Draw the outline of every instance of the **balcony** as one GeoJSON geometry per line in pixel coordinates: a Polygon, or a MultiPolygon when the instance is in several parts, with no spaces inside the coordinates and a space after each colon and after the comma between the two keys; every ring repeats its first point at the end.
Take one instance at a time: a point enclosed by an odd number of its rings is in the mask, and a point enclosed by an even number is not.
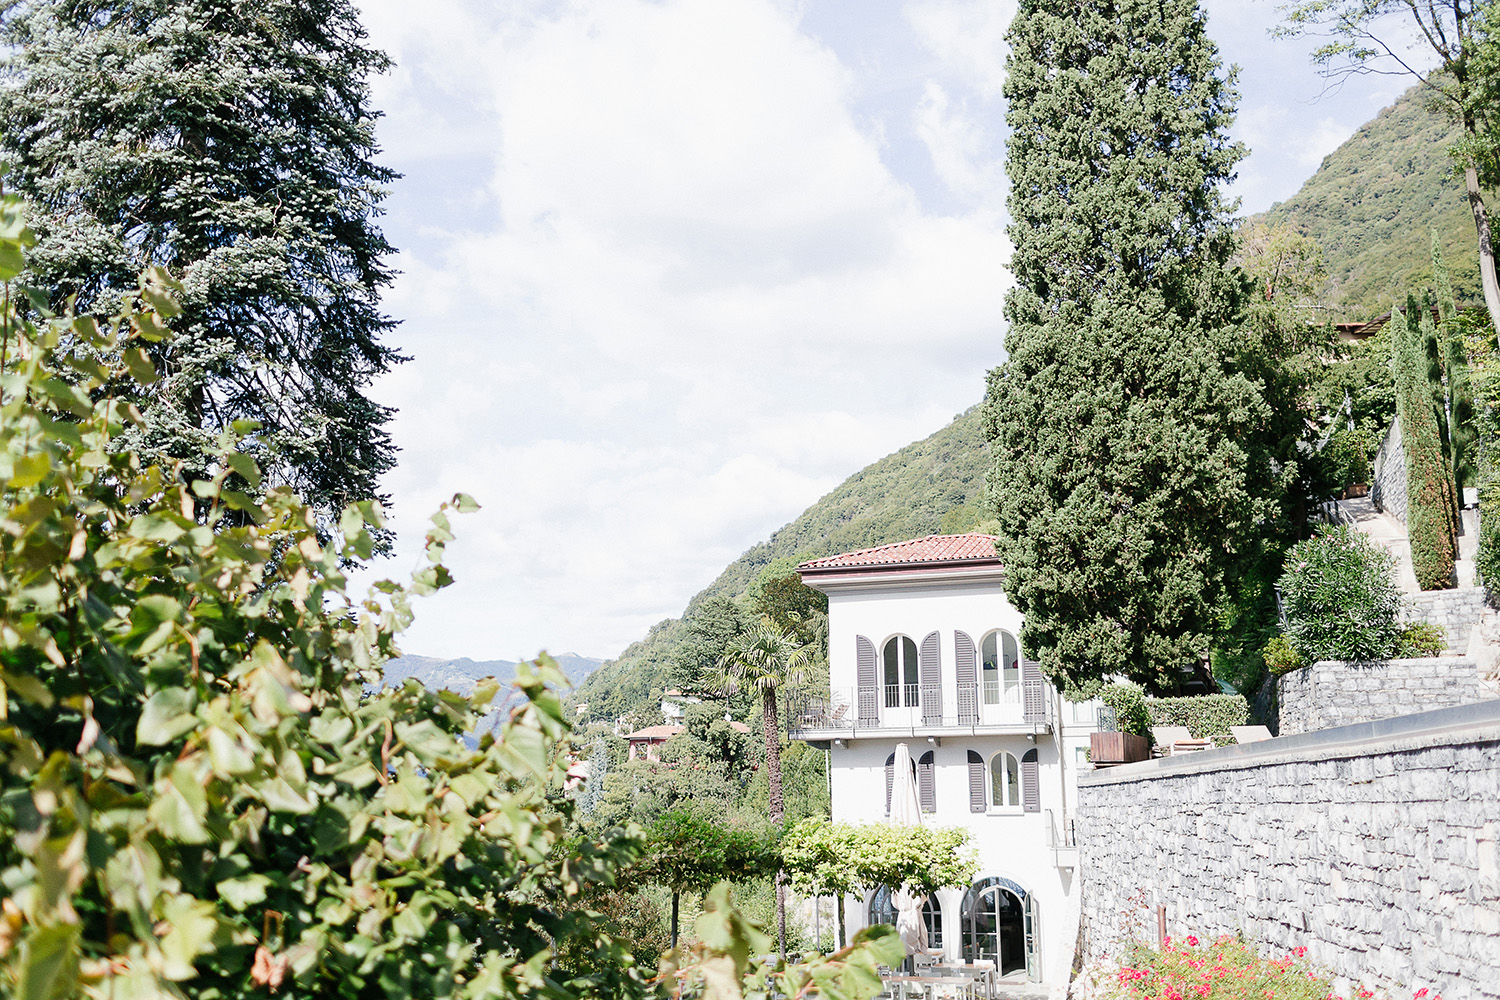
{"type": "Polygon", "coordinates": [[[884,736],[940,736],[957,730],[983,736],[1051,731],[1056,693],[1043,679],[1031,679],[1002,689],[1000,683],[948,686],[938,685],[901,684],[859,688],[833,688],[828,695],[793,695],[787,699],[785,710],[792,738],[818,740],[884,736]]]}

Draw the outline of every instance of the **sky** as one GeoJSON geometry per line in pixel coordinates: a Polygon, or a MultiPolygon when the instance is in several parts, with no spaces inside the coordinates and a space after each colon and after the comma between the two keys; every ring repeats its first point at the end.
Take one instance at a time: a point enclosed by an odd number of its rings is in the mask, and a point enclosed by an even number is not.
{"type": "MultiPolygon", "coordinates": [[[[935,431],[982,398],[985,372],[1002,362],[1007,264],[1002,83],[1011,0],[358,0],[373,44],[393,56],[395,69],[371,82],[384,163],[404,174],[391,186],[382,223],[401,273],[383,305],[401,323],[390,342],[411,359],[373,385],[372,396],[397,410],[392,429],[400,465],[385,478],[397,550],[358,579],[403,578],[419,565],[426,518],[458,490],[472,495],[483,509],[457,518],[448,563],[458,583],[420,603],[403,651],[433,656],[516,659],[548,650],[609,658],[683,607],[729,563],[865,465],[935,431]]],[[[1239,65],[1240,113],[1232,133],[1251,149],[1232,188],[1248,214],[1292,195],[1323,158],[1406,87],[1400,78],[1360,76],[1331,91],[1306,57],[1313,42],[1271,40],[1275,3],[1212,0],[1208,25],[1226,63],[1239,65]]]]}

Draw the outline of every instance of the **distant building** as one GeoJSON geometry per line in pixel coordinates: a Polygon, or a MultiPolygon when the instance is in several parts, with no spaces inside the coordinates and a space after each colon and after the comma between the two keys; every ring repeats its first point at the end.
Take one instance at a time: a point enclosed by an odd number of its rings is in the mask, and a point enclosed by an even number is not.
{"type": "MultiPolygon", "coordinates": [[[[968,827],[981,864],[972,886],[937,892],[925,904],[929,943],[948,961],[994,961],[1003,980],[1066,986],[1077,937],[1079,908],[1076,848],[1071,833],[1078,770],[1085,767],[1089,736],[1097,724],[1098,702],[1066,703],[1032,662],[1021,659],[1022,616],[1007,600],[992,535],[966,534],[923,538],[806,562],[797,568],[804,583],[829,595],[830,697],[803,698],[787,706],[792,736],[829,749],[832,816],[838,822],[884,821],[888,817],[896,745],[906,743],[913,762],[924,823],[968,827]]],[[[888,887],[848,906],[851,933],[862,925],[893,920],[888,887]]]]}
{"type": "MultiPolygon", "coordinates": [[[[655,761],[660,760],[660,746],[672,737],[684,731],[685,727],[681,725],[655,725],[627,734],[629,760],[644,759],[655,761]]],[[[730,721],[731,728],[742,734],[749,734],[752,730],[746,725],[736,721],[730,721]]]]}

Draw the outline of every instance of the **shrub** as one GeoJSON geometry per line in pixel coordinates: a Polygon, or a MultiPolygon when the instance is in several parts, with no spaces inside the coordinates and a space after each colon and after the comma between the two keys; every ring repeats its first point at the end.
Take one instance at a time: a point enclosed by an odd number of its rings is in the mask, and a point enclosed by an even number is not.
{"type": "Polygon", "coordinates": [[[1289,550],[1278,587],[1282,595],[1283,631],[1293,650],[1307,663],[1326,659],[1369,660],[1387,657],[1395,650],[1403,627],[1399,621],[1400,595],[1392,576],[1392,558],[1376,546],[1362,533],[1345,525],[1325,529],[1289,550]]]}
{"type": "Polygon", "coordinates": [[[1119,683],[1104,686],[1097,696],[1115,713],[1118,731],[1151,738],[1150,728],[1152,723],[1143,689],[1135,683],[1119,683]]]}
{"type": "Polygon", "coordinates": [[[1147,699],[1146,703],[1152,726],[1183,726],[1188,728],[1194,738],[1199,739],[1229,734],[1229,727],[1244,725],[1248,719],[1248,704],[1243,696],[1236,694],[1216,694],[1212,695],[1147,699]]]}
{"type": "Polygon", "coordinates": [[[1418,622],[1407,625],[1400,635],[1395,655],[1403,657],[1427,657],[1441,655],[1447,644],[1446,634],[1440,626],[1429,622],[1418,622]]]}
{"type": "Polygon", "coordinates": [[[1305,665],[1303,659],[1292,646],[1284,634],[1277,634],[1265,646],[1263,653],[1264,660],[1268,670],[1274,675],[1281,676],[1305,665]]]}
{"type": "MultiPolygon", "coordinates": [[[[6,285],[0,313],[0,787],[0,996],[56,1000],[78,997],[292,998],[378,996],[498,1000],[522,996],[631,998],[653,995],[658,956],[635,950],[610,922],[577,901],[608,890],[639,844],[621,829],[591,839],[575,835],[578,797],[567,788],[572,752],[569,720],[553,687],[566,679],[548,659],[517,669],[521,698],[498,729],[467,740],[500,692],[492,679],[465,695],[427,690],[414,681],[382,690],[380,668],[410,616],[411,597],[445,587],[444,548],[452,536],[445,512],[434,516],[422,563],[406,587],[384,579],[360,600],[346,593],[348,568],[370,557],[381,521],[374,503],[355,504],[321,531],[316,513],[284,487],[255,499],[226,485],[232,475],[257,489],[262,475],[234,432],[196,467],[144,468],[117,440],[141,415],[108,392],[128,380],[155,381],[142,341],[162,341],[176,308],[172,278],[151,270],[110,323],[44,315],[36,326],[19,318],[6,285]]],[[[823,995],[873,995],[874,966],[901,958],[894,933],[866,934],[851,953],[778,972],[776,987],[790,996],[813,979],[858,983],[823,995]]],[[[719,892],[713,942],[672,960],[684,982],[767,973],[749,965],[751,929],[719,892]]],[[[27,237],[14,199],[0,199],[0,282],[15,278],[27,237]]]]}
{"type": "MultiPolygon", "coordinates": [[[[1476,558],[1476,567],[1479,580],[1485,588],[1488,603],[1493,607],[1500,607],[1500,482],[1492,485],[1487,481],[1480,489],[1479,530],[1476,558]]],[[[1490,460],[1486,455],[1485,465],[1488,476],[1490,460]]]]}

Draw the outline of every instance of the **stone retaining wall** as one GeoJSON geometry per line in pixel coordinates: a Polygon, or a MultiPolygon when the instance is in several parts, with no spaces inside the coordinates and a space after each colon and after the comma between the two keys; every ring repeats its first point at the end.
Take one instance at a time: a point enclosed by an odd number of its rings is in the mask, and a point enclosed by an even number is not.
{"type": "Polygon", "coordinates": [[[1377,451],[1372,467],[1372,477],[1369,496],[1374,506],[1404,524],[1407,519],[1407,488],[1406,461],[1399,418],[1394,418],[1377,451]]]}
{"type": "Polygon", "coordinates": [[[1442,626],[1447,637],[1447,654],[1462,655],[1467,652],[1470,634],[1486,609],[1484,587],[1469,587],[1448,590],[1430,591],[1405,595],[1410,607],[1404,616],[1407,621],[1427,621],[1442,626]]]}
{"type": "Polygon", "coordinates": [[[1420,711],[1473,703],[1494,696],[1481,687],[1477,661],[1460,655],[1365,662],[1321,661],[1295,670],[1278,678],[1279,735],[1284,736],[1387,718],[1420,711]]]}
{"type": "Polygon", "coordinates": [[[1335,972],[1339,994],[1349,997],[1360,983],[1399,999],[1424,986],[1448,1000],[1500,999],[1500,700],[1097,771],[1080,777],[1078,817],[1085,958],[1114,954],[1131,938],[1155,940],[1155,906],[1165,904],[1169,933],[1176,937],[1243,933],[1273,956],[1304,945],[1311,959],[1335,972]]]}

